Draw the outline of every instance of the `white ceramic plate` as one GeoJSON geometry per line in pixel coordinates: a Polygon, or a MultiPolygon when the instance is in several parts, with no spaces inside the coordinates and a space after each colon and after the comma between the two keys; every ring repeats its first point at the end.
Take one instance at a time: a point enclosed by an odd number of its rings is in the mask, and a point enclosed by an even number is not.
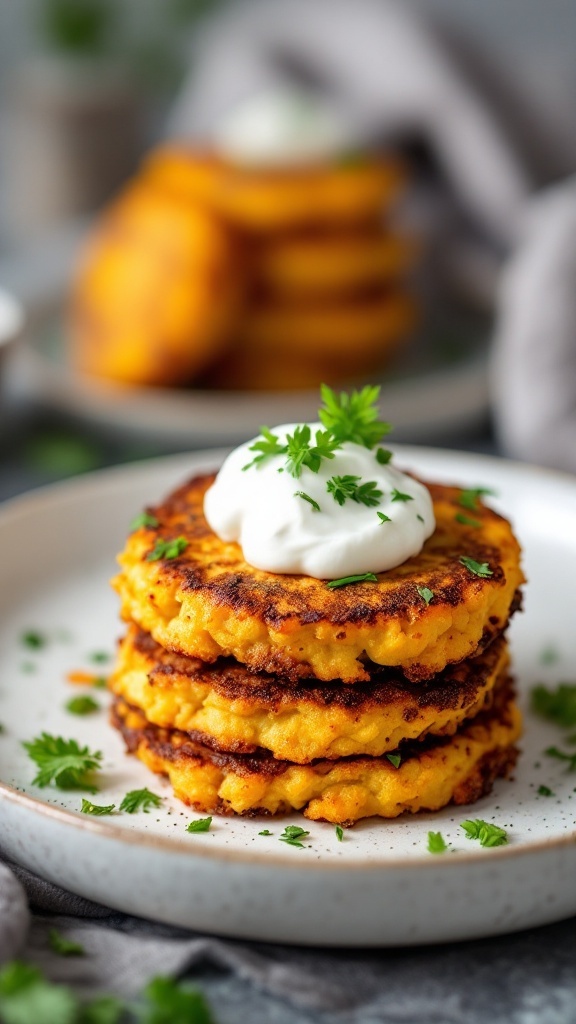
{"type": "MultiPolygon", "coordinates": [[[[541,752],[551,744],[564,745],[562,732],[527,715],[523,752],[514,781],[498,781],[492,795],[473,806],[387,821],[363,820],[338,843],[333,825],[310,823],[305,849],[289,848],[277,840],[285,822],[215,819],[209,834],[186,834],[185,825],[197,815],[170,798],[168,786],[123,752],[121,740],[107,724],[105,693],[94,691],[104,708],[91,717],[79,718],[62,709],[73,690],[64,675],[71,670],[91,667],[88,655],[95,650],[112,651],[120,629],[115,598],[107,585],[130,518],[146,503],[153,502],[187,474],[213,466],[219,459],[215,453],[167,459],[105,472],[12,501],[0,513],[0,561],[3,583],[0,598],[0,720],[5,728],[0,740],[0,844],[10,857],[75,892],[132,913],[214,933],[303,944],[390,945],[443,941],[500,933],[559,919],[576,913],[576,776],[541,752]],[[43,730],[77,738],[106,754],[99,803],[118,803],[127,790],[147,785],[165,798],[160,811],[96,819],[79,815],[80,794],[33,787],[34,768],[20,745],[43,730]],[[472,815],[507,827],[511,841],[507,847],[483,849],[466,839],[458,823],[472,815]],[[427,831],[440,830],[452,845],[449,853],[436,857],[427,852],[427,831]],[[50,642],[36,653],[21,645],[23,631],[39,629],[50,642]],[[553,789],[554,797],[537,794],[541,784],[553,789]],[[257,835],[264,826],[274,832],[270,838],[257,835]]],[[[570,678],[576,659],[576,633],[573,614],[576,573],[576,480],[551,472],[466,454],[409,448],[398,450],[397,461],[435,479],[496,488],[495,505],[509,513],[525,548],[528,578],[524,614],[516,616],[511,630],[516,674],[524,695],[535,682],[570,678]],[[543,665],[541,655],[552,643],[560,654],[556,664],[543,665]]]]}

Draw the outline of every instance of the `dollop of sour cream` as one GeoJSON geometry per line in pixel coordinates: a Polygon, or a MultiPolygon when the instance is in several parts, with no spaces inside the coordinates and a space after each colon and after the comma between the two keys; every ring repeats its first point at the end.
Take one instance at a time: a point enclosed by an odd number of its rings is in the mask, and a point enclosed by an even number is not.
{"type": "MultiPolygon", "coordinates": [[[[214,483],[205,494],[204,511],[210,527],[225,542],[239,542],[246,561],[256,568],[280,574],[303,574],[320,579],[339,579],[346,576],[383,572],[393,568],[420,552],[426,539],[435,531],[435,519],[431,497],[426,487],[389,463],[382,466],[377,460],[376,453],[356,443],[344,442],[331,459],[324,458],[317,473],[304,466],[298,479],[286,470],[286,455],[267,456],[261,463],[244,469],[254,458],[250,441],[235,449],[226,459],[214,483]],[[360,476],[359,484],[373,481],[382,495],[376,506],[370,507],[349,498],[341,506],[326,488],[332,476],[360,476]],[[296,494],[300,490],[321,508],[318,512],[308,500],[296,494]],[[384,521],[378,513],[389,518],[384,521]]],[[[282,444],[297,425],[289,424],[274,428],[273,432],[282,444]]],[[[310,424],[313,436],[322,425],[310,424]]]]}

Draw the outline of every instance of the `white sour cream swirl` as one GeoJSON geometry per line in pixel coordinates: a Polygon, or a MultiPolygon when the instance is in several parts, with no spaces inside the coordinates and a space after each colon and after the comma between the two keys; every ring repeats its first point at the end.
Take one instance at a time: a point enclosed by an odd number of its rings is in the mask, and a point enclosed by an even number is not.
{"type": "MultiPolygon", "coordinates": [[[[298,480],[285,470],[285,456],[269,456],[258,465],[243,469],[254,457],[250,441],[236,448],[226,459],[214,483],[205,494],[204,511],[210,527],[224,541],[239,542],[246,561],[255,568],[282,574],[303,574],[320,579],[334,579],[371,572],[378,573],[391,569],[420,552],[426,539],[435,531],[435,521],[431,497],[426,487],[390,464],[380,466],[374,452],[353,442],[345,442],[332,459],[323,459],[318,474],[304,466],[298,480]],[[383,496],[376,507],[368,507],[349,498],[341,506],[327,490],[328,479],[335,476],[351,475],[361,477],[361,484],[373,480],[383,496]],[[321,507],[317,512],[309,502],[296,495],[297,490],[304,492],[321,507]],[[411,500],[394,500],[394,491],[409,496],[411,500]],[[390,521],[381,521],[378,512],[388,516],[390,521]]],[[[296,425],[290,424],[274,428],[273,432],[282,443],[296,425]]],[[[313,436],[322,425],[310,424],[313,436]]]]}

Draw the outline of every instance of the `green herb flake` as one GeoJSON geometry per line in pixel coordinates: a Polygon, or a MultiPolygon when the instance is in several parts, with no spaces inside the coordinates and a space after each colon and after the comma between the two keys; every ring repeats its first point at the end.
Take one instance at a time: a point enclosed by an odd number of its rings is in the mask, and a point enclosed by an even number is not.
{"type": "Polygon", "coordinates": [[[47,982],[37,968],[19,961],[12,961],[0,969],[0,1020],[5,1024],[47,1024],[51,1022],[62,1024],[73,1024],[77,1021],[78,1003],[71,991],[66,987],[47,982]]]}
{"type": "Polygon", "coordinates": [[[20,668],[21,672],[27,674],[31,674],[37,672],[37,665],[33,662],[29,661],[25,661],[21,663],[20,668]]]}
{"type": "Polygon", "coordinates": [[[90,714],[100,710],[100,705],[90,695],[80,695],[71,699],[66,703],[65,707],[68,712],[77,715],[82,716],[90,714]]]}
{"type": "Polygon", "coordinates": [[[111,659],[111,654],[106,651],[97,650],[92,652],[88,654],[88,661],[94,664],[103,664],[108,663],[111,659]]]}
{"type": "Polygon", "coordinates": [[[132,814],[141,811],[148,813],[150,808],[160,808],[163,798],[146,788],[141,789],[129,791],[124,797],[120,805],[120,811],[132,814]]]}
{"type": "Polygon", "coordinates": [[[146,1009],[145,1016],[139,1018],[143,1024],[215,1024],[214,1018],[202,993],[192,986],[177,982],[170,978],[162,977],[157,977],[150,982],[144,992],[149,1005],[146,1009]]]}
{"type": "Polygon", "coordinates": [[[80,943],[68,939],[64,936],[56,929],[52,928],[49,932],[48,937],[49,944],[52,950],[58,954],[65,957],[72,956],[85,956],[85,949],[80,943]]]}
{"type": "Polygon", "coordinates": [[[431,854],[441,854],[447,851],[448,845],[444,839],[441,832],[428,831],[427,848],[431,854]]]}
{"type": "Polygon", "coordinates": [[[293,495],[301,498],[307,502],[312,506],[313,511],[321,511],[320,505],[310,496],[306,493],[302,491],[296,491],[293,495]]]}
{"type": "Polygon", "coordinates": [[[76,1024],[120,1024],[120,1021],[126,1020],[125,1013],[125,1007],[122,1001],[112,996],[102,996],[91,1002],[82,1006],[81,1012],[76,1024]]]}
{"type": "Polygon", "coordinates": [[[327,431],[317,430],[315,437],[315,444],[311,444],[311,429],[306,423],[295,428],[294,433],[286,435],[286,452],[287,456],[286,469],[294,478],[299,478],[304,467],[309,468],[314,474],[318,472],[323,459],[334,459],[336,450],[341,447],[341,443],[327,431]]]}
{"type": "Polygon", "coordinates": [[[249,463],[242,467],[243,471],[247,470],[258,465],[271,456],[282,455],[286,453],[287,449],[287,445],[280,442],[277,436],[270,431],[267,426],[260,426],[260,436],[254,442],[248,450],[257,453],[253,460],[249,463]]]}
{"type": "Polygon", "coordinates": [[[32,783],[42,788],[52,783],[58,788],[66,790],[83,789],[89,792],[96,792],[92,779],[92,773],[100,767],[103,756],[101,752],[92,752],[86,747],[80,747],[76,740],[67,740],[44,732],[33,740],[22,744],[31,759],[37,766],[39,770],[32,783]]]}
{"type": "Polygon", "coordinates": [[[311,834],[299,826],[291,825],[287,825],[278,840],[290,845],[300,848],[304,848],[304,844],[300,840],[311,834]]]}
{"type": "Polygon", "coordinates": [[[357,503],[366,505],[368,507],[374,507],[379,504],[383,496],[383,492],[378,489],[376,481],[371,481],[360,483],[361,477],[352,475],[332,476],[327,483],[327,490],[333,497],[336,502],[341,506],[345,505],[346,500],[350,499],[357,503]]]}
{"type": "Polygon", "coordinates": [[[371,450],[391,431],[391,424],[378,420],[378,410],[377,405],[380,394],[380,387],[368,385],[361,390],[348,393],[342,392],[338,395],[326,385],[321,384],[321,395],[323,404],[318,413],[320,420],[324,426],[340,443],[349,442],[356,443],[371,450]]]}
{"type": "Polygon", "coordinates": [[[398,769],[401,763],[402,759],[400,754],[394,753],[388,753],[385,755],[388,760],[393,766],[394,768],[398,769]]]}
{"type": "Polygon", "coordinates": [[[531,691],[531,707],[534,712],[544,718],[553,722],[563,728],[569,728],[576,725],[576,684],[570,683],[561,683],[553,688],[538,683],[531,691]]]}
{"type": "Polygon", "coordinates": [[[264,829],[257,834],[260,836],[272,836],[273,834],[270,830],[266,829],[264,829]]]}
{"type": "Polygon", "coordinates": [[[473,528],[480,528],[482,524],[479,520],[473,518],[466,515],[462,513],[456,513],[455,517],[455,521],[463,525],[472,527],[473,528]]]}
{"type": "Polygon", "coordinates": [[[470,488],[462,490],[459,496],[458,501],[461,507],[468,509],[470,511],[478,511],[479,507],[479,499],[490,495],[494,496],[496,492],[489,488],[479,487],[477,488],[470,488]]]}
{"type": "Polygon", "coordinates": [[[568,771],[576,771],[576,754],[572,754],[562,751],[555,746],[553,746],[546,749],[544,752],[547,756],[560,760],[566,763],[568,771]]]}
{"type": "Polygon", "coordinates": [[[96,816],[103,816],[111,814],[115,809],[115,804],[107,805],[96,805],[89,800],[82,798],[81,813],[96,816]]]}
{"type": "Polygon", "coordinates": [[[541,784],[538,789],[538,795],[549,797],[555,796],[555,794],[552,789],[551,790],[548,786],[541,784]]]}
{"type": "Polygon", "coordinates": [[[335,589],[342,586],[363,582],[377,582],[377,576],[372,573],[367,573],[360,575],[354,575],[327,582],[327,587],[331,589],[335,589]]]}
{"type": "Polygon", "coordinates": [[[30,650],[39,650],[45,648],[48,643],[48,639],[46,635],[36,630],[28,630],[21,635],[21,643],[30,650]]]}
{"type": "Polygon", "coordinates": [[[186,828],[186,832],[195,834],[196,833],[205,833],[209,831],[212,823],[212,815],[204,818],[194,820],[189,823],[186,828]]]}
{"type": "Polygon", "coordinates": [[[392,521],[390,517],[383,513],[379,511],[377,511],[377,516],[379,517],[380,521],[381,524],[392,521]]]}
{"type": "Polygon", "coordinates": [[[417,586],[416,589],[420,597],[425,602],[427,606],[430,604],[434,597],[434,592],[427,587],[423,586],[417,586]]]}
{"type": "Polygon", "coordinates": [[[343,826],[337,825],[335,827],[335,831],[338,842],[342,842],[344,837],[344,831],[342,827],[343,826]]]}
{"type": "Polygon", "coordinates": [[[426,522],[425,521],[423,516],[419,514],[417,514],[416,518],[422,523],[426,522]]]}
{"type": "Polygon", "coordinates": [[[473,574],[481,578],[487,578],[493,575],[493,571],[489,567],[489,562],[480,563],[468,556],[460,556],[459,561],[463,565],[473,574]]]}
{"type": "Polygon", "coordinates": [[[508,843],[508,838],[505,829],[480,819],[462,821],[460,826],[465,832],[468,839],[479,841],[482,847],[497,847],[508,843]]]}
{"type": "Polygon", "coordinates": [[[156,561],[162,559],[174,559],[180,556],[186,549],[189,543],[182,535],[172,540],[157,540],[153,549],[147,555],[147,561],[156,561]]]}
{"type": "Polygon", "coordinates": [[[540,663],[545,666],[554,664],[558,662],[560,656],[557,648],[553,644],[549,644],[540,652],[540,663]]]}
{"type": "Polygon", "coordinates": [[[146,511],[143,511],[132,520],[129,527],[130,532],[134,532],[142,528],[155,528],[159,526],[159,521],[156,516],[146,511]]]}
{"type": "Polygon", "coordinates": [[[406,502],[414,500],[413,496],[403,493],[398,490],[395,487],[392,491],[392,496],[391,498],[392,502],[401,502],[406,503],[406,502]]]}
{"type": "Polygon", "coordinates": [[[393,456],[392,451],[379,447],[376,452],[376,460],[380,465],[384,465],[389,464],[393,456]]]}
{"type": "Polygon", "coordinates": [[[108,681],[106,677],[98,676],[93,677],[92,687],[98,689],[107,689],[108,681]]]}

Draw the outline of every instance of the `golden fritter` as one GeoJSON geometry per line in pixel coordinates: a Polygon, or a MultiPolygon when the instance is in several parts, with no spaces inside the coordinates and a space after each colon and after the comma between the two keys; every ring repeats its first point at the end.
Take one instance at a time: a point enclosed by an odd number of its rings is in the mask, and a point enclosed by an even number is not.
{"type": "Polygon", "coordinates": [[[521,717],[508,679],[499,687],[493,707],[466,724],[451,738],[433,738],[400,748],[401,764],[396,768],[388,758],[351,757],[333,761],[320,760],[306,766],[274,759],[268,752],[247,755],[217,752],[193,741],[183,732],[163,730],[148,723],[142,713],[118,699],[113,712],[113,723],[123,734],[129,751],[134,752],[152,771],[168,775],[177,797],[201,812],[227,814],[279,814],[301,809],[308,818],[349,825],[362,818],[375,815],[390,819],[406,811],[437,810],[449,803],[471,803],[489,792],[496,777],[510,773],[517,756],[515,745],[521,731],[521,717]]]}
{"type": "Polygon", "coordinates": [[[503,630],[517,603],[517,590],[523,581],[519,546],[508,521],[480,503],[470,526],[459,502],[460,488],[428,483],[438,526],[418,556],[378,576],[377,580],[329,590],[324,581],[301,575],[281,575],[254,569],[244,561],[239,544],[222,542],[210,529],[203,514],[203,497],[214,476],[201,476],[183,485],[152,511],[159,523],[133,532],[119,560],[122,570],[112,583],[121,597],[123,618],[135,622],[165,648],[212,663],[220,656],[231,656],[255,670],[281,674],[291,679],[312,678],[350,683],[370,680],[369,665],[400,666],[410,681],[428,680],[447,666],[474,655],[503,630]],[[158,540],[168,541],[182,536],[188,545],[178,557],[148,560],[158,540]],[[486,563],[488,575],[479,576],[468,566],[486,563]],[[434,592],[429,604],[420,594],[423,587],[434,592]]]}
{"type": "Polygon", "coordinates": [[[451,667],[428,683],[409,684],[398,670],[376,670],[370,682],[347,686],[305,681],[295,684],[284,678],[253,672],[231,659],[221,659],[210,667],[201,661],[165,651],[148,635],[132,625],[120,646],[118,661],[109,683],[111,691],[142,712],[151,724],[187,733],[193,740],[216,749],[247,754],[266,748],[277,758],[301,764],[320,758],[332,759],[360,754],[376,756],[396,749],[402,740],[420,739],[427,734],[452,735],[462,723],[490,705],[496,681],[509,663],[505,638],[498,638],[478,657],[451,667]]]}
{"type": "Polygon", "coordinates": [[[227,162],[214,154],[198,152],[183,145],[170,144],[156,149],[145,161],[142,172],[144,179],[156,188],[181,199],[199,202],[242,231],[261,233],[294,230],[311,225],[342,227],[380,218],[385,208],[397,199],[405,184],[406,172],[400,161],[391,157],[375,157],[348,163],[329,163],[283,169],[244,167],[227,162]]]}

